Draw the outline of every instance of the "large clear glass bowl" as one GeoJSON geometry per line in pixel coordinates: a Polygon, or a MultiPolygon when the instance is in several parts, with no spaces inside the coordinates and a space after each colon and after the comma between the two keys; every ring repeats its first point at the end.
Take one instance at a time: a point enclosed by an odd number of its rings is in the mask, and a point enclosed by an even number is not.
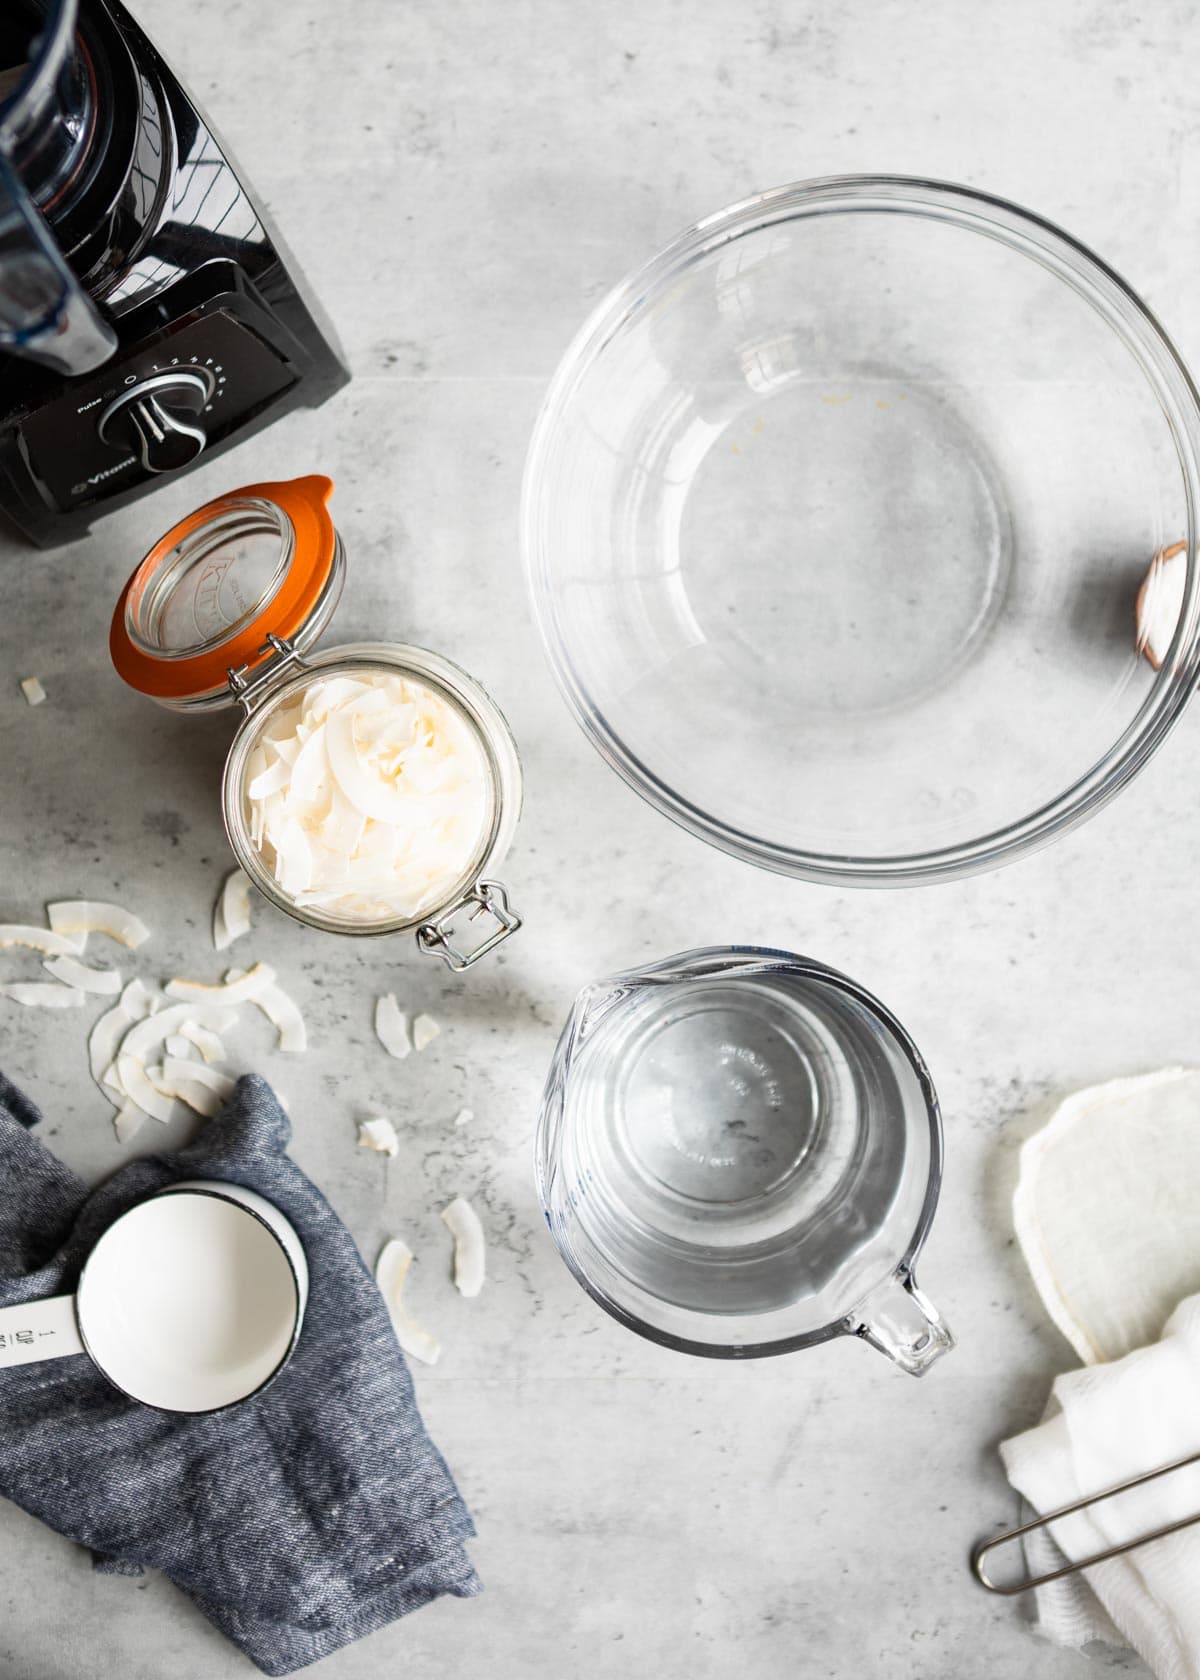
{"type": "Polygon", "coordinates": [[[603,301],[564,357],[537,424],[526,473],[522,539],[536,618],[560,686],[594,745],[636,789],[685,828],[747,860],[810,879],[881,885],[945,879],[1012,859],[1088,815],[1139,770],[1180,714],[1200,670],[1195,542],[1200,416],[1196,392],[1174,348],[1144,305],[1111,270],[1067,235],[1017,207],[958,187],[894,177],[844,177],[784,187],[730,208],[693,227],[603,301]],[[1178,539],[1188,542],[1187,586],[1172,649],[1157,674],[1135,648],[1135,596],[1154,553],[1178,539]]]}

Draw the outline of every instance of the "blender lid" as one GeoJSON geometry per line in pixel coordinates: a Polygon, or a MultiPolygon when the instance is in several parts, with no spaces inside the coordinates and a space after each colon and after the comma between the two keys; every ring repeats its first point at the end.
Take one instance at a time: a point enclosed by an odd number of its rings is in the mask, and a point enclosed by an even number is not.
{"type": "Polygon", "coordinates": [[[343,574],[341,545],[327,506],[334,483],[321,474],[293,480],[252,484],[217,498],[185,517],[162,536],[136,568],[117,601],[110,632],[110,651],[116,671],[128,685],[166,704],[233,705],[246,678],[278,656],[282,643],[301,653],[315,644],[337,606],[343,574]]]}

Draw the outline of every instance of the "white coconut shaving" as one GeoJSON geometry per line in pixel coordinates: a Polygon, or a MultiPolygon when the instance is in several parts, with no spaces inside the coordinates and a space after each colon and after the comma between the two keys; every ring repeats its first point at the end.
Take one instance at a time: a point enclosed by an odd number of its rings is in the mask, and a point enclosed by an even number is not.
{"type": "Polygon", "coordinates": [[[236,1026],[237,1016],[233,1010],[212,1005],[179,1003],[166,1007],[134,1024],[121,1041],[120,1054],[133,1056],[145,1063],[164,1044],[168,1036],[183,1029],[184,1025],[196,1022],[214,1032],[223,1033],[236,1026]]]}
{"type": "Polygon", "coordinates": [[[173,1100],[159,1090],[150,1078],[145,1064],[137,1055],[122,1053],[117,1058],[116,1066],[124,1092],[150,1117],[162,1123],[169,1123],[174,1117],[173,1100]]]}
{"type": "Polygon", "coordinates": [[[454,1283],[462,1295],[473,1298],[480,1294],[485,1280],[485,1258],[486,1246],[482,1224],[470,1203],[460,1196],[455,1198],[442,1212],[441,1217],[454,1237],[454,1283]]]}
{"type": "Polygon", "coordinates": [[[275,970],[267,963],[257,963],[250,971],[237,970],[237,979],[214,984],[178,978],[170,980],[163,989],[169,997],[203,1004],[217,1003],[231,1005],[255,1000],[258,994],[275,981],[275,970]]]}
{"type": "Polygon", "coordinates": [[[474,1118],[474,1113],[470,1108],[462,1107],[455,1116],[453,1124],[457,1128],[463,1127],[471,1123],[474,1118]]]}
{"type": "Polygon", "coordinates": [[[196,1048],[189,1039],[180,1032],[169,1035],[164,1041],[164,1049],[167,1055],[181,1061],[194,1060],[197,1053],[196,1048]]]}
{"type": "Polygon", "coordinates": [[[365,668],[349,674],[317,678],[269,715],[250,763],[244,797],[252,838],[282,892],[296,903],[352,923],[415,918],[442,904],[457,890],[478,854],[489,819],[490,772],[478,732],[456,705],[427,685],[397,673],[365,668]]]}
{"type": "Polygon", "coordinates": [[[27,1007],[58,1009],[80,1007],[85,1001],[84,991],[52,982],[18,982],[0,985],[0,995],[27,1007]]]}
{"type": "Polygon", "coordinates": [[[426,1364],[435,1365],[442,1349],[437,1340],[413,1320],[404,1309],[402,1299],[404,1284],[414,1258],[412,1252],[400,1238],[393,1238],[385,1244],[375,1267],[375,1279],[389,1311],[397,1340],[404,1352],[426,1364]]]}
{"type": "Polygon", "coordinates": [[[114,1101],[111,1085],[106,1083],[106,1075],[113,1065],[120,1042],[133,1022],[120,1003],[99,1017],[92,1029],[88,1039],[89,1067],[92,1078],[104,1095],[114,1101]]]}
{"type": "Polygon", "coordinates": [[[395,1158],[399,1151],[399,1141],[393,1123],[385,1117],[374,1117],[358,1124],[358,1147],[384,1154],[390,1159],[395,1158]]]}
{"type": "Polygon", "coordinates": [[[21,924],[0,924],[0,948],[22,947],[36,950],[46,955],[78,955],[84,950],[86,935],[71,936],[45,928],[21,924]]]}
{"type": "Polygon", "coordinates": [[[160,1000],[149,990],[141,979],[136,977],[125,986],[120,999],[120,1006],[132,1023],[141,1020],[155,1012],[160,1000]]]}
{"type": "Polygon", "coordinates": [[[101,901],[61,901],[47,905],[48,919],[53,930],[64,935],[98,933],[104,934],[132,948],[137,948],[151,937],[149,928],[130,912],[117,905],[101,901]]]}
{"type": "Polygon", "coordinates": [[[221,1070],[194,1061],[178,1059],[169,1055],[163,1059],[161,1071],[165,1081],[172,1083],[181,1081],[200,1085],[212,1091],[224,1102],[233,1094],[235,1079],[221,1070]]]}
{"type": "MultiPolygon", "coordinates": [[[[222,1062],[226,1056],[224,1046],[220,1036],[194,1021],[185,1021],[179,1031],[178,1037],[196,1049],[206,1063],[222,1062]]],[[[171,1039],[164,1041],[170,1049],[171,1039]]]]}
{"type": "Polygon", "coordinates": [[[125,1143],[140,1130],[148,1117],[132,1100],[126,1100],[114,1117],[114,1128],[118,1142],[125,1143]]]}
{"type": "Polygon", "coordinates": [[[394,994],[387,994],[378,998],[375,1008],[374,1024],[377,1037],[389,1055],[397,1059],[403,1059],[409,1055],[412,1048],[407,1014],[400,1010],[394,994]]]}
{"type": "Polygon", "coordinates": [[[412,1036],[413,1046],[419,1052],[423,1051],[439,1036],[441,1029],[439,1023],[432,1017],[427,1014],[420,1014],[413,1023],[412,1036]]]}
{"type": "Polygon", "coordinates": [[[1138,594],[1136,608],[1137,627],[1136,651],[1146,657],[1153,669],[1160,669],[1168,654],[1182,610],[1188,571],[1187,543],[1178,542],[1161,550],[1154,556],[1138,594]]]}
{"type": "Polygon", "coordinates": [[[87,993],[107,995],[114,995],[122,990],[122,980],[119,971],[112,969],[97,969],[83,963],[73,956],[58,956],[43,962],[42,967],[62,983],[87,993]]]}
{"type": "MultiPolygon", "coordinates": [[[[249,998],[276,1028],[278,1033],[278,1050],[288,1053],[303,1053],[307,1048],[307,1031],[301,1011],[293,998],[274,981],[271,980],[258,986],[249,998]]],[[[248,977],[247,971],[235,968],[227,971],[224,977],[226,988],[231,987],[248,977]]]]}
{"type": "Polygon", "coordinates": [[[20,687],[29,705],[36,706],[44,702],[46,698],[46,691],[40,681],[35,675],[21,680],[20,687]]]}
{"type": "Polygon", "coordinates": [[[213,926],[213,943],[216,950],[223,950],[250,931],[250,901],[251,881],[239,867],[226,876],[214,909],[213,926]]]}

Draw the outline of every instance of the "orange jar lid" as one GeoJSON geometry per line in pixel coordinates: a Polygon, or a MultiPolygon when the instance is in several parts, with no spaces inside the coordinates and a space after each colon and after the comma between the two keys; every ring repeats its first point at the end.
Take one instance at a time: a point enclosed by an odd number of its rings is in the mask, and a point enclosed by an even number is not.
{"type": "Polygon", "coordinates": [[[118,600],[110,631],[110,653],[117,672],[128,685],[168,706],[215,706],[235,703],[230,673],[247,674],[277,653],[270,636],[306,651],[325,628],[340,595],[343,567],[341,544],[327,506],[334,484],[326,476],[311,475],[287,481],[252,484],[224,495],[194,511],[164,534],[135,569],[118,600]]]}

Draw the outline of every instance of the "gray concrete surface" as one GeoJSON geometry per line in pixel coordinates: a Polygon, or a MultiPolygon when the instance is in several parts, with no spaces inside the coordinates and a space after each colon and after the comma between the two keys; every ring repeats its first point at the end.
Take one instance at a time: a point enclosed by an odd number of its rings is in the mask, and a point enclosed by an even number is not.
{"type": "MultiPolygon", "coordinates": [[[[417,1377],[424,1412],[478,1517],[482,1599],[435,1605],[326,1661],[327,1678],[489,1676],[496,1680],[793,1680],[1083,1680],[1087,1659],[1036,1642],[1015,1605],[984,1598],[965,1571],[969,1543],[1012,1510],[994,1443],[1034,1419],[1069,1351],[1045,1318],[1013,1246],[1008,1209],[1018,1143],[1055,1092],[1200,1054],[1194,956],[1200,915],[1200,715],[1191,717],[1117,806],[1046,854],[988,878],[920,891],[860,896],[774,879],[706,849],[645,808],[583,745],[543,667],[520,592],[516,509],[524,448],[544,384],[581,315],[611,283],[691,219],[762,186],[833,171],[877,168],[958,178],[1029,203],[1094,245],[1134,282],[1200,365],[1200,119],[1195,96],[1200,8],[1063,0],[985,8],[944,0],[719,6],[708,0],[316,4],[316,0],[141,0],[139,13],[223,129],[342,330],[356,380],[328,409],[295,417],[54,554],[3,553],[0,916],[27,916],[53,896],[84,894],[126,901],[156,929],[136,967],[157,978],[207,965],[209,903],[227,860],[216,795],[229,721],[170,716],[121,688],[107,661],[106,626],[119,585],[150,539],[186,508],[232,484],[315,469],[331,473],[351,570],[336,634],[388,633],[444,649],[485,680],[509,714],[525,757],[528,809],[507,871],[528,923],[500,959],[460,984],[400,944],[359,946],[305,932],[260,903],[249,951],[276,964],[311,1021],[313,1049],[299,1062],[271,1054],[269,1029],[243,1035],[240,1053],[291,1097],[298,1158],[326,1190],[368,1254],[398,1230],[423,1254],[414,1297],[447,1344],[442,1365],[417,1377]],[[927,1053],[945,1101],[949,1171],[921,1280],[955,1327],[961,1347],[919,1385],[852,1343],[731,1370],[642,1346],[591,1307],[560,1265],[539,1223],[529,1164],[539,1087],[567,1002],[583,980],[690,944],[732,940],[796,947],[851,971],[890,1003],[927,1053]],[[492,1237],[493,1279],[477,1304],[458,1300],[444,1271],[435,1210],[458,1190],[478,1198],[492,1237]],[[371,1035],[371,1003],[383,988],[439,1017],[445,1031],[425,1055],[390,1063],[371,1035]],[[377,1104],[399,1116],[404,1148],[391,1168],[354,1148],[355,1121],[377,1104]],[[15,684],[39,673],[50,700],[30,712],[15,684]]],[[[13,1680],[229,1680],[252,1671],[166,1583],[93,1577],[84,1554],[6,1504],[0,1507],[0,1674],[13,1680]]],[[[123,1158],[86,1073],[79,1020],[6,1009],[0,1016],[0,1064],[46,1107],[54,1146],[80,1171],[101,1176],[123,1158]]],[[[1141,1673],[1133,1657],[1108,1653],[1094,1667],[1141,1673]]]]}

